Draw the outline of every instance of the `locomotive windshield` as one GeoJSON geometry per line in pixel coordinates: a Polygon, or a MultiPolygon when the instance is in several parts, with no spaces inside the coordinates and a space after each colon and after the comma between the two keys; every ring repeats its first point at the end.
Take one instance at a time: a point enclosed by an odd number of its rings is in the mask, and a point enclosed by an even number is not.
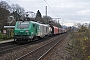
{"type": "Polygon", "coordinates": [[[29,22],[18,22],[18,24],[17,28],[28,28],[29,26],[29,22]]]}

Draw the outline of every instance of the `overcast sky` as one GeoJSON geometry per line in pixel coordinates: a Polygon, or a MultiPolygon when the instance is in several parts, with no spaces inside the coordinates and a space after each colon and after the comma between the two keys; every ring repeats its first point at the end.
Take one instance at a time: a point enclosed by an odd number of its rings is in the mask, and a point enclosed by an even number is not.
{"type": "MultiPolygon", "coordinates": [[[[45,6],[47,6],[48,13],[47,14],[47,15],[52,17],[53,18],[61,18],[60,21],[61,24],[70,26],[74,24],[75,23],[90,23],[89,19],[90,21],[90,0],[6,0],[7,2],[11,4],[18,4],[22,7],[27,11],[32,11],[36,13],[38,9],[39,11],[40,9],[40,11],[43,17],[44,14],[45,16],[45,6]]],[[[5,1],[5,0],[1,0],[4,1],[5,1]]]]}

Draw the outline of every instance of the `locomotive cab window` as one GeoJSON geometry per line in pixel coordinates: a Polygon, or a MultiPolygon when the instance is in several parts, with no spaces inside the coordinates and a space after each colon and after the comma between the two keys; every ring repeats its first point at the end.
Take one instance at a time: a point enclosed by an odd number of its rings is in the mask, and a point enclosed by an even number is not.
{"type": "Polygon", "coordinates": [[[18,22],[17,28],[28,28],[29,26],[29,22],[18,22]]]}

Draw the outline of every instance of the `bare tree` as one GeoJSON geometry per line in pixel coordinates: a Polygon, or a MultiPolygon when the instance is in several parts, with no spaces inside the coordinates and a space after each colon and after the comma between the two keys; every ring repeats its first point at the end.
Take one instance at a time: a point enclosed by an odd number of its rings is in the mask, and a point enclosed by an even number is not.
{"type": "Polygon", "coordinates": [[[6,1],[1,1],[0,4],[0,8],[4,8],[5,9],[10,10],[11,7],[10,6],[6,1]]]}
{"type": "Polygon", "coordinates": [[[45,23],[49,24],[52,20],[53,19],[49,16],[43,16],[43,19],[45,23]]]}
{"type": "Polygon", "coordinates": [[[11,5],[12,12],[15,13],[17,15],[17,18],[24,18],[25,15],[25,11],[24,8],[21,7],[21,6],[18,5],[18,4],[13,4],[11,5]],[[20,15],[18,16],[18,15],[20,15]],[[19,16],[21,16],[19,17],[19,16]]]}
{"type": "Polygon", "coordinates": [[[10,14],[9,10],[10,6],[8,5],[9,4],[4,1],[1,1],[0,4],[0,30],[2,31],[4,28],[3,29],[4,25],[7,25],[7,19],[10,14]]]}

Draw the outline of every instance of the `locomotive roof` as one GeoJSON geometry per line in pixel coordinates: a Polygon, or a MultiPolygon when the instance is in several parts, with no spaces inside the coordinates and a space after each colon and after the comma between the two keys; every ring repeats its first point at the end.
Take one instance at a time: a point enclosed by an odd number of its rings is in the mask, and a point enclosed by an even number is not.
{"type": "Polygon", "coordinates": [[[48,24],[43,24],[38,22],[30,21],[16,21],[19,22],[29,22],[36,23],[37,24],[47,26],[51,26],[48,24]]]}
{"type": "Polygon", "coordinates": [[[37,22],[31,21],[29,22],[35,23],[40,25],[49,26],[49,24],[42,24],[37,22]]]}

